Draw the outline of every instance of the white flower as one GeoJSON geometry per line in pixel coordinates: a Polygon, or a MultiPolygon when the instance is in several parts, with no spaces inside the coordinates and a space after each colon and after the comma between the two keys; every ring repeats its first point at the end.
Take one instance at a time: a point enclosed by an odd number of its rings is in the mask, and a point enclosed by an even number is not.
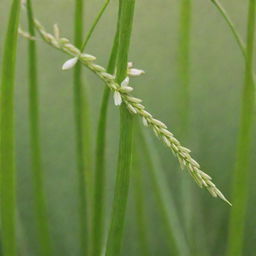
{"type": "Polygon", "coordinates": [[[145,74],[145,71],[143,70],[138,69],[134,68],[131,68],[131,70],[130,68],[128,72],[130,76],[139,76],[145,74]]]}
{"type": "Polygon", "coordinates": [[[117,106],[120,106],[122,102],[122,98],[120,93],[117,91],[115,91],[113,96],[114,100],[114,104],[117,106]]]}
{"type": "Polygon", "coordinates": [[[128,86],[129,82],[129,77],[127,76],[123,81],[121,84],[121,87],[125,87],[128,86]]]}
{"type": "Polygon", "coordinates": [[[68,70],[74,67],[78,61],[78,57],[73,57],[75,58],[72,58],[68,60],[63,64],[62,69],[63,70],[68,70]]]}

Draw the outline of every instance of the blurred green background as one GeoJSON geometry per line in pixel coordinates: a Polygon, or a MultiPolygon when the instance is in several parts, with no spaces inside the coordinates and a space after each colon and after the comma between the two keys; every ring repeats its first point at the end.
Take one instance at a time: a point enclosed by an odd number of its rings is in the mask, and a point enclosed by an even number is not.
{"type": "MultiPolygon", "coordinates": [[[[213,177],[216,183],[228,198],[230,198],[232,175],[234,165],[240,106],[240,96],[243,80],[244,60],[226,24],[209,0],[193,0],[191,43],[191,100],[189,134],[186,144],[192,151],[195,158],[200,162],[203,169],[213,177]]],[[[61,72],[61,67],[67,57],[43,43],[39,43],[40,108],[41,114],[41,131],[43,162],[50,219],[50,227],[54,243],[55,255],[70,256],[79,255],[78,194],[76,171],[72,94],[72,72],[61,72]]],[[[165,121],[174,134],[180,133],[178,58],[179,30],[179,14],[180,0],[158,1],[153,0],[141,1],[137,0],[130,55],[130,60],[134,62],[135,66],[146,71],[145,76],[131,80],[136,95],[142,98],[147,108],[161,120],[165,121]]],[[[28,120],[27,41],[19,38],[16,89],[16,141],[18,182],[17,189],[20,223],[19,236],[22,240],[21,246],[28,256],[37,255],[37,247],[31,178],[28,120]]],[[[230,208],[220,200],[214,199],[205,191],[199,189],[191,179],[193,215],[191,215],[192,235],[198,255],[224,255],[227,238],[227,227],[230,208]]],[[[34,0],[35,15],[51,31],[53,23],[58,23],[64,36],[72,39],[73,29],[74,0],[34,0]]],[[[147,227],[152,255],[169,255],[167,251],[168,242],[165,238],[162,219],[155,203],[155,196],[147,176],[147,167],[142,161],[145,185],[147,227]]],[[[88,45],[87,52],[96,55],[99,64],[106,66],[114,35],[118,1],[113,0],[108,8],[88,45]]],[[[111,208],[111,202],[117,155],[119,119],[118,109],[113,105],[111,98],[107,140],[108,185],[106,191],[109,197],[108,212],[111,208]]],[[[157,149],[181,218],[185,207],[181,195],[181,179],[184,179],[176,160],[162,144],[157,142],[157,149]]],[[[245,256],[255,256],[256,229],[255,140],[252,155],[250,185],[250,196],[246,219],[245,256]]],[[[104,86],[92,73],[84,68],[84,82],[87,89],[90,104],[92,140],[94,148],[100,102],[104,86]]],[[[134,212],[134,201],[131,187],[123,251],[123,255],[140,255],[134,212]]],[[[248,1],[222,0],[223,3],[244,37],[248,1]]],[[[3,44],[10,1],[0,0],[0,51],[2,55],[3,44]]],[[[87,30],[104,0],[91,1],[86,1],[84,25],[87,30]]],[[[23,10],[21,22],[26,28],[26,16],[23,10]]]]}

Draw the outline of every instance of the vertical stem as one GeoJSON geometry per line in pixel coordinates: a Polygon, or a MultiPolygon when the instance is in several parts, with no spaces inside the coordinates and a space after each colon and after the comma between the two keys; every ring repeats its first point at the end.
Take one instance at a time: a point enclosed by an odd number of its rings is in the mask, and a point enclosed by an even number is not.
{"type": "Polygon", "coordinates": [[[106,255],[110,256],[120,255],[124,225],[126,208],[127,203],[129,186],[130,170],[131,160],[132,138],[132,126],[133,118],[124,105],[122,105],[120,111],[121,126],[120,127],[120,138],[118,163],[116,181],[114,198],[112,214],[112,218],[111,225],[108,238],[106,255]]]}
{"type": "MultiPolygon", "coordinates": [[[[94,186],[93,214],[93,219],[92,242],[92,252],[94,256],[98,256],[102,255],[103,244],[104,230],[105,195],[106,167],[105,155],[106,133],[107,120],[108,104],[110,92],[109,87],[105,87],[101,103],[100,112],[98,126],[97,130],[96,153],[96,160],[94,186]]],[[[116,64],[116,60],[118,48],[119,30],[119,23],[118,21],[116,33],[111,53],[107,70],[108,73],[113,74],[115,69],[116,64]]]]}
{"type": "Polygon", "coordinates": [[[243,254],[244,229],[245,223],[245,218],[248,195],[248,184],[250,152],[252,139],[253,118],[254,103],[255,97],[252,72],[253,68],[255,33],[255,16],[256,0],[249,0],[248,18],[247,29],[246,57],[245,77],[242,95],[242,101],[240,121],[240,129],[239,133],[236,163],[234,172],[233,189],[233,205],[231,212],[229,227],[229,236],[227,254],[229,256],[234,255],[238,256],[243,254]]]}
{"type": "Polygon", "coordinates": [[[16,199],[16,185],[15,162],[15,140],[14,117],[14,100],[15,78],[16,51],[17,45],[18,28],[20,11],[20,0],[13,0],[11,7],[7,32],[4,47],[2,70],[1,91],[1,105],[0,112],[1,116],[0,123],[0,167],[1,175],[0,179],[1,207],[1,224],[2,232],[3,252],[5,256],[16,256],[16,199]]]}
{"type": "MultiPolygon", "coordinates": [[[[39,237],[40,249],[40,255],[52,255],[52,253],[47,214],[47,209],[45,199],[43,184],[43,174],[41,158],[40,134],[39,127],[39,115],[38,86],[37,60],[36,49],[36,42],[32,40],[28,40],[29,62],[29,75],[28,73],[29,81],[29,99],[30,137],[31,135],[30,141],[31,145],[32,163],[33,181],[35,201],[35,209],[37,221],[37,228],[39,237]]],[[[35,34],[33,23],[33,14],[31,0],[27,0],[27,6],[28,22],[29,32],[33,37],[35,34]]]]}
{"type": "MultiPolygon", "coordinates": [[[[106,255],[109,256],[115,256],[120,255],[125,219],[125,215],[127,203],[129,187],[129,181],[132,152],[133,118],[132,113],[131,115],[123,103],[120,108],[120,130],[119,151],[117,172],[113,204],[111,225],[108,237],[106,255]]],[[[120,0],[121,7],[120,26],[119,44],[117,62],[117,72],[116,79],[119,84],[123,81],[127,74],[128,53],[132,28],[135,0],[120,0]]]]}
{"type": "Polygon", "coordinates": [[[182,0],[181,4],[180,17],[180,31],[179,52],[179,56],[180,60],[179,67],[179,77],[181,84],[181,88],[180,92],[181,96],[180,98],[181,106],[181,112],[180,110],[181,118],[181,123],[182,135],[183,137],[187,136],[188,125],[189,121],[189,107],[190,95],[189,91],[190,77],[190,41],[191,19],[191,0],[182,0]]]}
{"type": "MultiPolygon", "coordinates": [[[[191,0],[182,0],[180,4],[180,29],[179,52],[179,72],[180,90],[180,94],[179,101],[181,105],[180,112],[180,126],[181,136],[186,142],[188,139],[188,135],[190,104],[190,42],[191,38],[190,35],[191,27],[191,23],[192,5],[191,0]]],[[[192,236],[190,236],[191,232],[192,220],[191,216],[193,215],[192,202],[192,191],[190,179],[187,175],[183,175],[181,180],[182,200],[182,206],[183,214],[184,226],[186,230],[186,235],[190,238],[189,240],[191,243],[192,236]]]]}
{"type": "MultiPolygon", "coordinates": [[[[89,189],[88,187],[90,182],[89,177],[89,166],[85,167],[86,161],[85,148],[89,149],[90,146],[83,145],[86,138],[88,141],[89,136],[85,137],[84,132],[84,119],[85,115],[88,110],[88,105],[86,100],[84,94],[82,83],[82,79],[81,64],[77,63],[76,67],[75,65],[73,80],[74,78],[74,110],[75,118],[76,140],[77,162],[78,179],[79,193],[79,206],[80,228],[80,239],[81,255],[87,255],[89,246],[89,218],[89,194],[88,196],[89,189]]],[[[78,48],[82,45],[83,25],[83,14],[84,0],[75,0],[75,18],[74,23],[75,39],[75,44],[78,48]]],[[[86,153],[88,154],[88,150],[86,153]]]]}

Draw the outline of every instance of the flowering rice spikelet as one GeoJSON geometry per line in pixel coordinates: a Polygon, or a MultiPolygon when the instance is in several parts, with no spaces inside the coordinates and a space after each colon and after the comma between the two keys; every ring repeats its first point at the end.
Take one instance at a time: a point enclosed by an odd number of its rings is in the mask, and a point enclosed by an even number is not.
{"type": "MultiPolygon", "coordinates": [[[[190,155],[190,150],[182,146],[180,143],[168,129],[166,124],[155,118],[148,112],[145,109],[144,105],[142,105],[142,100],[135,97],[129,93],[134,89],[128,85],[129,83],[129,76],[119,85],[115,80],[114,76],[106,72],[105,68],[98,65],[93,62],[96,58],[92,55],[81,53],[79,49],[72,45],[68,39],[64,38],[57,38],[45,31],[44,27],[35,19],[35,25],[43,40],[52,46],[73,57],[63,65],[66,67],[70,68],[76,64],[75,60],[79,61],[89,69],[95,73],[100,78],[101,78],[114,94],[114,103],[118,106],[124,103],[129,111],[133,114],[140,116],[144,125],[151,128],[157,137],[171,150],[173,154],[178,160],[182,169],[186,168],[186,169],[200,187],[206,188],[213,197],[219,197],[230,205],[231,204],[225,197],[212,181],[211,177],[202,171],[200,165],[190,155]]],[[[144,74],[144,70],[133,69],[131,63],[129,63],[128,68],[130,75],[133,76],[144,74]]]]}

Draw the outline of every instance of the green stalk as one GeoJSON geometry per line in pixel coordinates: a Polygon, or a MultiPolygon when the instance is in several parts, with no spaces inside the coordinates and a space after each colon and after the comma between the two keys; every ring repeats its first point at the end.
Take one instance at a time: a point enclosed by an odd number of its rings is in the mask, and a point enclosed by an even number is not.
{"type": "Polygon", "coordinates": [[[13,0],[10,12],[7,32],[4,46],[4,50],[2,66],[1,95],[1,105],[0,112],[1,116],[0,123],[0,166],[1,176],[0,180],[1,204],[1,224],[2,232],[3,254],[6,256],[16,256],[16,212],[16,184],[15,161],[15,146],[14,113],[14,100],[15,78],[16,51],[17,45],[18,30],[20,11],[20,0],[13,0]]]}
{"type": "MultiPolygon", "coordinates": [[[[246,62],[247,60],[246,47],[244,42],[241,36],[235,26],[231,19],[224,8],[219,2],[218,0],[211,0],[214,5],[215,5],[217,9],[223,17],[226,22],[228,25],[237,43],[242,54],[245,59],[246,62]]],[[[253,75],[253,79],[254,87],[256,88],[255,74],[253,68],[251,71],[253,75]]],[[[256,94],[256,91],[254,88],[255,92],[256,94]]]]}
{"type": "MultiPolygon", "coordinates": [[[[84,131],[84,119],[88,110],[88,103],[86,98],[84,94],[82,79],[81,64],[77,63],[74,70],[73,82],[74,86],[73,88],[74,92],[74,110],[75,116],[76,138],[77,164],[78,177],[79,193],[79,206],[80,228],[80,241],[81,255],[87,255],[89,250],[88,248],[89,246],[88,238],[89,234],[89,193],[89,166],[85,166],[87,162],[85,153],[86,145],[84,145],[85,138],[87,138],[87,143],[90,136],[85,136],[84,132],[88,132],[88,130],[84,131]]],[[[81,46],[82,42],[83,28],[83,10],[84,4],[83,0],[75,0],[75,13],[74,28],[75,34],[74,38],[76,46],[81,46]]],[[[89,150],[90,145],[87,145],[87,149],[89,150]]]]}
{"type": "Polygon", "coordinates": [[[141,174],[142,169],[140,168],[139,153],[135,146],[133,146],[134,157],[133,164],[133,173],[132,177],[134,180],[134,199],[136,211],[137,228],[140,245],[141,251],[140,255],[143,256],[149,256],[150,252],[149,245],[147,237],[147,226],[145,220],[145,208],[143,190],[142,172],[141,174]]]}
{"type": "MultiPolygon", "coordinates": [[[[186,141],[188,138],[189,116],[190,108],[189,109],[190,101],[190,40],[192,5],[191,0],[182,0],[180,8],[180,29],[179,52],[179,70],[180,90],[180,94],[179,101],[181,105],[180,110],[180,125],[181,137],[186,141]]],[[[183,174],[181,181],[182,203],[183,207],[184,226],[186,230],[187,235],[191,238],[190,234],[192,224],[191,217],[193,213],[191,198],[192,189],[191,187],[190,178],[183,174]]]]}
{"type": "Polygon", "coordinates": [[[155,149],[155,146],[149,134],[144,132],[140,128],[139,138],[141,142],[141,152],[143,152],[143,157],[146,159],[149,166],[149,172],[155,194],[156,194],[158,207],[160,211],[166,232],[169,247],[169,251],[168,255],[175,255],[186,256],[191,255],[189,247],[181,224],[178,213],[176,211],[177,208],[172,197],[172,195],[169,189],[169,186],[166,181],[166,177],[164,177],[163,172],[158,155],[155,149]]]}
{"type": "Polygon", "coordinates": [[[249,181],[248,183],[251,143],[253,138],[252,134],[253,128],[254,114],[253,116],[255,98],[252,71],[253,69],[255,33],[255,16],[256,0],[250,0],[249,3],[248,15],[247,32],[246,57],[245,77],[242,96],[242,101],[240,121],[240,129],[238,139],[238,143],[236,163],[234,172],[233,189],[233,199],[232,197],[233,206],[231,212],[229,227],[229,235],[227,251],[228,256],[234,255],[238,256],[243,255],[243,251],[244,231],[246,210],[247,206],[249,181]]]}
{"type": "MultiPolygon", "coordinates": [[[[37,223],[37,227],[39,239],[40,247],[40,255],[52,255],[52,250],[51,246],[49,230],[47,214],[47,209],[45,199],[43,184],[43,174],[41,156],[40,136],[39,125],[39,112],[38,105],[39,107],[38,96],[38,81],[37,64],[36,43],[33,39],[28,41],[29,63],[29,71],[28,75],[29,79],[29,99],[30,137],[31,135],[30,141],[31,145],[32,163],[33,180],[35,201],[35,208],[37,223]]],[[[27,0],[27,6],[28,26],[30,35],[34,37],[35,35],[32,6],[31,0],[27,0]]]]}
{"type": "MultiPolygon", "coordinates": [[[[123,103],[120,108],[120,128],[119,151],[117,170],[115,189],[113,203],[111,224],[108,237],[106,252],[106,256],[115,256],[120,255],[121,250],[124,226],[129,187],[129,181],[132,152],[133,123],[133,117],[123,103]]],[[[119,44],[117,62],[117,69],[116,80],[119,84],[124,80],[127,75],[127,71],[128,53],[132,28],[135,0],[122,0],[118,3],[121,5],[120,25],[119,44]]]]}
{"type": "MultiPolygon", "coordinates": [[[[97,131],[96,148],[96,155],[94,184],[93,217],[92,243],[92,251],[94,256],[98,256],[102,255],[103,246],[104,228],[105,204],[105,189],[106,167],[105,154],[106,134],[107,118],[108,108],[108,104],[110,92],[109,88],[105,87],[101,103],[99,119],[97,131]]],[[[107,70],[108,73],[113,74],[115,69],[118,48],[119,30],[119,19],[118,21],[116,33],[107,70]]],[[[119,17],[120,19],[120,8],[119,10],[119,17]]]]}
{"type": "Polygon", "coordinates": [[[100,19],[105,11],[107,7],[110,2],[110,0],[106,0],[102,7],[101,8],[93,23],[93,24],[88,32],[84,41],[81,48],[81,52],[83,52],[84,51],[87,44],[91,37],[91,36],[93,33],[100,19]]]}
{"type": "Polygon", "coordinates": [[[211,0],[212,2],[223,17],[230,29],[241,51],[244,57],[246,57],[246,48],[242,38],[241,37],[234,24],[228,14],[224,8],[220,3],[218,0],[211,0]]]}
{"type": "MultiPolygon", "coordinates": [[[[180,30],[179,53],[179,79],[181,84],[180,91],[180,96],[179,101],[181,105],[180,116],[181,122],[180,129],[181,133],[181,137],[185,141],[189,141],[189,131],[190,109],[190,49],[191,35],[192,13],[192,4],[191,0],[182,0],[180,8],[180,30]]],[[[181,185],[182,193],[182,206],[184,221],[184,226],[186,230],[186,234],[188,239],[190,243],[191,251],[195,250],[194,246],[196,239],[196,235],[193,229],[194,225],[196,221],[200,221],[200,213],[194,214],[195,205],[197,204],[193,195],[193,189],[191,186],[191,182],[190,178],[186,175],[182,175],[181,185]]],[[[206,247],[204,243],[200,243],[200,250],[206,252],[206,247]]],[[[203,226],[201,225],[196,229],[200,230],[200,234],[204,234],[203,226]]]]}

